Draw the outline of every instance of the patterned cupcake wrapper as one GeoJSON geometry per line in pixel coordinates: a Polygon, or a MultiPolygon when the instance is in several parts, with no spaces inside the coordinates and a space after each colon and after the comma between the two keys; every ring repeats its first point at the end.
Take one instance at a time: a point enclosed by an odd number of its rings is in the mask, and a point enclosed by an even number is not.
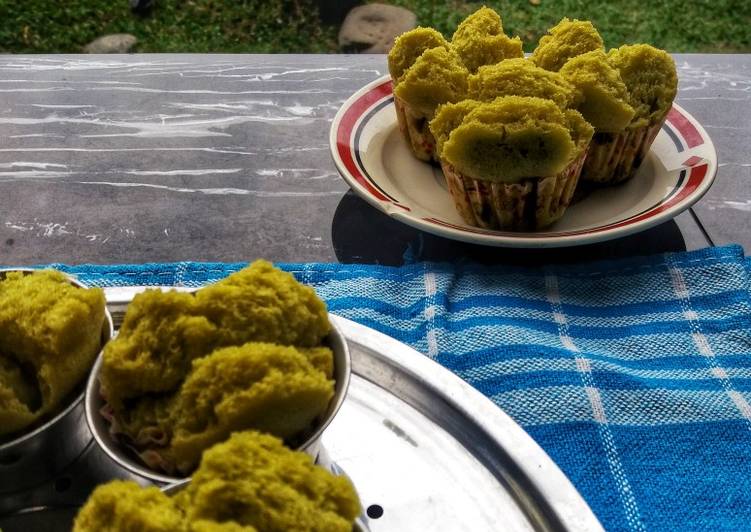
{"type": "Polygon", "coordinates": [[[461,174],[451,165],[445,161],[440,162],[452,197],[457,210],[466,223],[478,227],[493,229],[527,230],[544,228],[562,217],[573,196],[586,154],[586,149],[562,171],[554,176],[526,179],[518,183],[498,183],[474,179],[461,174]]]}
{"type": "Polygon", "coordinates": [[[420,160],[428,162],[436,160],[435,150],[436,142],[432,133],[429,128],[429,118],[413,111],[409,105],[399,98],[395,96],[394,101],[399,127],[406,141],[414,155],[420,160]]]}
{"type": "Polygon", "coordinates": [[[591,142],[581,175],[581,180],[604,185],[616,184],[628,180],[634,176],[647,154],[665,119],[660,122],[643,127],[627,129],[620,133],[595,132],[591,142]]]}
{"type": "Polygon", "coordinates": [[[169,452],[169,438],[162,428],[156,426],[142,428],[134,439],[119,420],[112,407],[107,402],[103,396],[104,404],[98,413],[110,424],[109,433],[112,439],[140,458],[143,464],[154,471],[172,476],[189,473],[190,472],[179,472],[169,452]]]}

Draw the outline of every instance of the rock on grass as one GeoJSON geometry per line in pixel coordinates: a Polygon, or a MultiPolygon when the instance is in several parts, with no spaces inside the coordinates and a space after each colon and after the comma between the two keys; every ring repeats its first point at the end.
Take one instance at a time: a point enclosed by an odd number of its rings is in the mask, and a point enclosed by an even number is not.
{"type": "Polygon", "coordinates": [[[84,47],[83,51],[86,53],[95,54],[126,53],[132,50],[137,42],[137,38],[130,34],[118,34],[106,35],[96,39],[84,47]]]}
{"type": "Polygon", "coordinates": [[[417,19],[415,14],[405,8],[383,4],[368,4],[352,9],[346,16],[339,33],[339,45],[343,52],[388,53],[391,48],[396,37],[405,32],[416,27],[417,19]]]}

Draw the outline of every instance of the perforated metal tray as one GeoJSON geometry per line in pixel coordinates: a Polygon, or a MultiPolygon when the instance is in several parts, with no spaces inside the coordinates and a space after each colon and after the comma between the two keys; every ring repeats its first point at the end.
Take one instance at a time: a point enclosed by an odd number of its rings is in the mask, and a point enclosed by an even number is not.
{"type": "MultiPolygon", "coordinates": [[[[324,434],[321,464],[349,474],[369,515],[367,524],[372,532],[428,530],[451,531],[541,530],[602,531],[602,527],[578,492],[542,449],[510,418],[485,397],[444,368],[400,342],[368,328],[339,317],[334,317],[347,339],[351,351],[353,373],[347,398],[335,419],[324,434]]],[[[92,442],[83,453],[64,473],[36,488],[2,497],[0,504],[0,530],[68,531],[74,514],[96,484],[115,478],[129,478],[148,483],[116,465],[92,442]]],[[[117,328],[124,308],[138,289],[115,288],[106,290],[109,307],[117,328]]]]}

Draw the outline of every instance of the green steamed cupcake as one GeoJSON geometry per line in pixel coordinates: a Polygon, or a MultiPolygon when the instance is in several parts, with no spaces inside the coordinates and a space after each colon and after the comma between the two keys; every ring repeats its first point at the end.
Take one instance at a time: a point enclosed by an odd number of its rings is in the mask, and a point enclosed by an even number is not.
{"type": "Polygon", "coordinates": [[[504,33],[500,16],[492,9],[484,7],[469,16],[459,25],[452,38],[451,44],[469,70],[474,73],[480,66],[495,64],[505,59],[523,57],[522,43],[519,37],[510,38],[504,33]]]}
{"type": "Polygon", "coordinates": [[[569,59],[593,50],[604,50],[604,43],[601,37],[591,22],[563,18],[557,25],[548,30],[548,34],[541,38],[531,57],[534,63],[544,69],[558,72],[569,59]]]}

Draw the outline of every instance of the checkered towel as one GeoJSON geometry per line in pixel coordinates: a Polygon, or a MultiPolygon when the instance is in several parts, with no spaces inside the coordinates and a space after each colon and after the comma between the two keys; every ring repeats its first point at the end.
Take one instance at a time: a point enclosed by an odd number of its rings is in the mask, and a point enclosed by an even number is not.
{"type": "MultiPolygon", "coordinates": [[[[488,396],[527,430],[571,479],[607,530],[751,530],[751,301],[749,297],[749,262],[738,246],[585,265],[535,269],[418,263],[399,267],[323,264],[280,265],[317,289],[331,311],[399,339],[447,367],[488,396]]],[[[179,263],[111,266],[55,266],[95,285],[199,285],[220,279],[245,264],[179,263]]]]}

